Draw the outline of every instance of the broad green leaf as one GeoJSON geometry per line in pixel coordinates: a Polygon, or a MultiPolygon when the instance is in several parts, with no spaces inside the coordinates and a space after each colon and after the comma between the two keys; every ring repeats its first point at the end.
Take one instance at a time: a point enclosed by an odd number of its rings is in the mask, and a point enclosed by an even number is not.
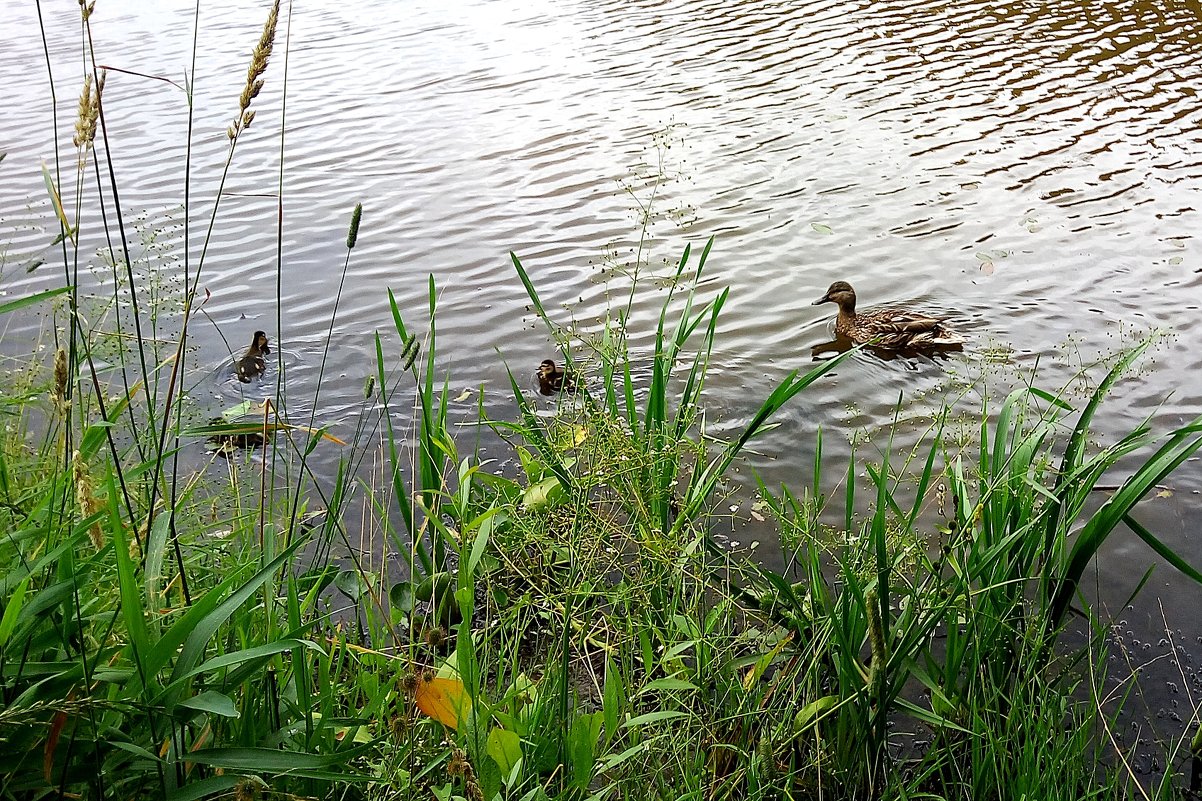
{"type": "Polygon", "coordinates": [[[603,692],[602,710],[604,715],[606,738],[607,743],[612,740],[617,730],[619,721],[625,704],[625,694],[624,683],[617,667],[611,658],[607,655],[605,678],[603,692]]]}
{"type": "Polygon", "coordinates": [[[529,509],[539,509],[559,499],[563,493],[561,484],[555,476],[551,476],[540,481],[528,488],[523,495],[522,504],[529,509]]]}
{"type": "Polygon", "coordinates": [[[391,609],[402,614],[408,614],[414,609],[414,587],[412,582],[408,581],[400,581],[393,584],[389,591],[389,596],[391,609]]]}
{"type": "MultiPolygon", "coordinates": [[[[257,590],[261,584],[276,574],[306,541],[304,537],[297,537],[293,544],[212,609],[206,609],[205,613],[190,627],[174,666],[172,676],[173,680],[186,673],[199,663],[205,649],[215,633],[257,590]]],[[[172,630],[185,621],[186,616],[172,626],[172,630]]]]}
{"type": "Polygon", "coordinates": [[[166,801],[201,801],[201,799],[233,797],[232,790],[247,779],[241,775],[225,775],[194,781],[169,791],[166,797],[166,801]]]}
{"type": "Polygon", "coordinates": [[[353,601],[357,601],[370,589],[365,578],[357,570],[347,569],[340,572],[334,579],[334,585],[344,594],[353,601]]]}
{"type": "Polygon", "coordinates": [[[586,788],[590,782],[594,772],[596,745],[603,724],[602,713],[597,712],[578,716],[573,722],[569,735],[569,748],[571,756],[574,783],[577,787],[586,788]]]}
{"type": "Polygon", "coordinates": [[[324,653],[323,649],[312,641],[289,638],[274,642],[228,653],[212,658],[176,679],[164,690],[163,695],[180,686],[182,682],[196,675],[209,674],[226,668],[238,666],[258,660],[263,660],[274,655],[302,647],[307,648],[320,654],[324,653]]]}
{"type": "Polygon", "coordinates": [[[487,754],[496,762],[503,775],[508,777],[522,758],[521,739],[518,734],[495,726],[489,734],[486,749],[487,754]]]}
{"type": "Polygon", "coordinates": [[[229,718],[237,718],[241,716],[234,702],[229,696],[215,691],[208,690],[188,698],[178,701],[176,705],[229,718]]]}
{"type": "Polygon", "coordinates": [[[146,545],[144,565],[144,581],[147,600],[150,611],[154,614],[158,613],[166,604],[161,591],[162,568],[168,539],[171,517],[170,513],[161,513],[154,519],[146,545]]]}
{"type": "Polygon", "coordinates": [[[325,772],[332,768],[347,764],[354,758],[367,752],[372,746],[366,745],[346,749],[330,754],[314,754],[285,751],[273,748],[235,747],[224,747],[199,750],[188,754],[188,761],[229,770],[252,771],[256,773],[289,774],[300,776],[313,776],[315,771],[323,771],[322,775],[343,780],[364,780],[368,778],[350,773],[344,775],[325,772]]]}
{"type": "Polygon", "coordinates": [[[834,707],[839,699],[833,695],[828,695],[814,701],[802,708],[795,717],[793,729],[794,735],[800,734],[823,713],[834,707]]]}

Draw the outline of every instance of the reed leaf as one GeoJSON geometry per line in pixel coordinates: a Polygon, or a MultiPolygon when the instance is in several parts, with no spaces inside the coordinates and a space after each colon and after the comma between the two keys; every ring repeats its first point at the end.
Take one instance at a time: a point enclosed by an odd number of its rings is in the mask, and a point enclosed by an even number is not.
{"type": "Polygon", "coordinates": [[[71,292],[74,287],[68,286],[63,286],[37,292],[30,295],[5,302],[0,304],[0,314],[12,312],[53,298],[71,292]]]}
{"type": "Polygon", "coordinates": [[[1202,444],[1202,416],[1186,426],[1177,429],[1160,448],[1123,482],[1119,490],[1092,515],[1081,531],[1068,554],[1052,597],[1049,618],[1050,625],[1058,627],[1068,609],[1081,577],[1089,563],[1116,526],[1126,518],[1137,503],[1170,473],[1197,451],[1202,444]]]}
{"type": "Polygon", "coordinates": [[[700,471],[695,471],[688,487],[684,507],[674,526],[678,527],[699,511],[718,482],[749,440],[754,437],[771,417],[790,400],[819,378],[856,353],[860,348],[853,348],[799,376],[794,370],[773,390],[741,432],[740,436],[700,471]]]}

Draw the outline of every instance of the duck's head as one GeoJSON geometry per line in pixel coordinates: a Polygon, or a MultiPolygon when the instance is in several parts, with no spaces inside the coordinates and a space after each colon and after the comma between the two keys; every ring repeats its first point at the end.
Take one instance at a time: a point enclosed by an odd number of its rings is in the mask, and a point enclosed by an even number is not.
{"type": "Polygon", "coordinates": [[[537,372],[540,377],[549,377],[554,375],[558,372],[554,361],[547,359],[541,362],[537,372]]]}
{"type": "Polygon", "coordinates": [[[851,285],[844,281],[836,281],[830,286],[825,295],[812,303],[812,305],[817,305],[828,302],[833,302],[839,305],[841,309],[846,308],[854,310],[856,299],[856,295],[854,290],[851,285]]]}
{"type": "Polygon", "coordinates": [[[265,353],[268,352],[268,339],[264,331],[255,331],[252,340],[252,348],[265,353]]]}

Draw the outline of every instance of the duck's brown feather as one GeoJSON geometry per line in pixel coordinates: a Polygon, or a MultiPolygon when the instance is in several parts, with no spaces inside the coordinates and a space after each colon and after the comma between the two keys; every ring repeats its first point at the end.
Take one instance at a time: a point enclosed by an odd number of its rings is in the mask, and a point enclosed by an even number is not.
{"type": "Polygon", "coordinates": [[[855,290],[845,282],[836,282],[815,304],[834,302],[840,309],[835,326],[836,333],[853,341],[890,349],[955,348],[965,341],[944,319],[900,309],[880,309],[857,313],[855,290]]]}

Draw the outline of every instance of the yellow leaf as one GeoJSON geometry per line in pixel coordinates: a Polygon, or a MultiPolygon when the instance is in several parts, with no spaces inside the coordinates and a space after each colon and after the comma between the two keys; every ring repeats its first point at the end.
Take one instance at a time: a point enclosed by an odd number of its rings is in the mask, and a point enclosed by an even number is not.
{"type": "Polygon", "coordinates": [[[791,631],[787,636],[783,637],[769,652],[761,656],[745,675],[743,683],[744,689],[749,691],[763,676],[772,662],[781,651],[793,638],[791,631]]]}
{"type": "Polygon", "coordinates": [[[58,190],[47,166],[43,161],[42,168],[43,178],[55,212],[66,236],[70,238],[73,244],[77,244],[76,231],[69,223],[58,190]]]}
{"type": "Polygon", "coordinates": [[[1160,498],[1168,498],[1173,496],[1173,491],[1167,488],[1163,488],[1157,493],[1155,497],[1160,498]]]}
{"type": "Polygon", "coordinates": [[[414,694],[414,699],[419,709],[428,716],[456,730],[460,720],[466,718],[471,708],[471,701],[461,680],[437,677],[430,680],[420,680],[414,694]]]}
{"type": "Polygon", "coordinates": [[[284,428],[289,428],[306,432],[312,434],[320,432],[321,438],[335,443],[336,444],[345,446],[347,443],[343,440],[327,432],[305,426],[298,426],[285,423],[281,423],[276,426],[277,429],[284,428]]]}

